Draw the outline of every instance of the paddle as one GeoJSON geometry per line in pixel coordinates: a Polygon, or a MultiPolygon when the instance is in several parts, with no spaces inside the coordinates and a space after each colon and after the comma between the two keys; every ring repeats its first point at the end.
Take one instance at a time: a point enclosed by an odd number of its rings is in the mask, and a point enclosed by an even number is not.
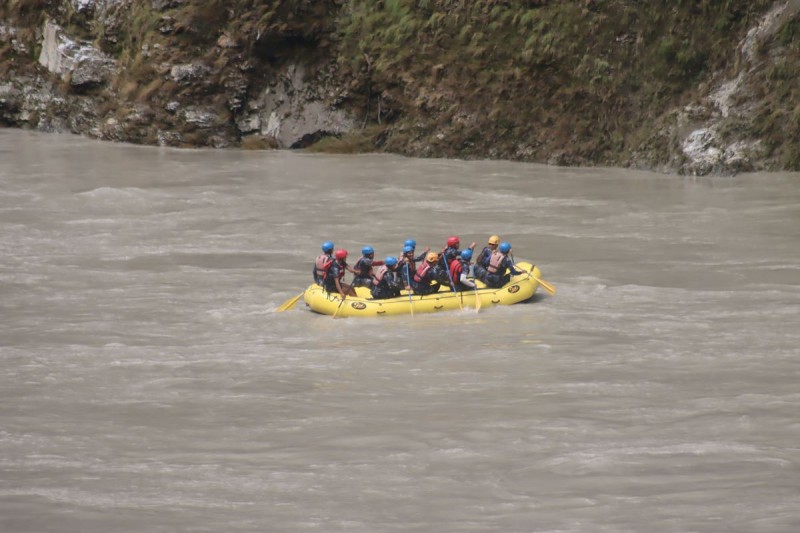
{"type": "Polygon", "coordinates": [[[535,279],[549,294],[554,295],[556,294],[556,288],[552,285],[544,280],[541,279],[533,275],[532,274],[533,279],[535,279]]]}
{"type": "MultiPolygon", "coordinates": [[[[534,279],[551,295],[556,295],[556,288],[551,284],[542,279],[539,278],[534,275],[533,274],[534,265],[532,265],[529,275],[534,279]]],[[[511,254],[512,263],[516,266],[515,259],[511,254]]]]}
{"type": "Polygon", "coordinates": [[[291,298],[285,302],[279,307],[278,306],[277,312],[283,312],[292,309],[303,295],[305,293],[301,293],[296,296],[291,298]]]}
{"type": "Polygon", "coordinates": [[[332,316],[333,319],[335,319],[338,313],[341,308],[344,301],[344,295],[340,295],[341,297],[340,303],[339,304],[336,310],[332,316]]]}
{"type": "Polygon", "coordinates": [[[477,278],[473,277],[473,282],[475,285],[474,289],[475,293],[475,308],[477,313],[480,310],[481,306],[481,300],[478,294],[478,289],[476,281],[477,278]]]}
{"type": "Polygon", "coordinates": [[[447,265],[447,259],[448,258],[444,257],[445,268],[450,282],[452,291],[455,293],[458,298],[459,307],[463,312],[463,306],[460,295],[459,295],[454,283],[452,276],[450,272],[449,265],[447,265]]]}
{"type": "Polygon", "coordinates": [[[409,267],[408,263],[405,263],[405,270],[407,282],[408,288],[409,286],[408,293],[410,306],[410,310],[412,318],[414,317],[413,303],[412,296],[411,286],[410,282],[409,267]]]}

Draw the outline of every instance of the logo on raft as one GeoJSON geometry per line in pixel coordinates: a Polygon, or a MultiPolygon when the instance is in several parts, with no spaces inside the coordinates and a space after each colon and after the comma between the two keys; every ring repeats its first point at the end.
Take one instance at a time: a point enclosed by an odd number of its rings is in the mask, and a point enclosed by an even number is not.
{"type": "Polygon", "coordinates": [[[518,292],[520,289],[521,288],[517,285],[513,285],[507,289],[509,293],[513,294],[518,292]]]}
{"type": "Polygon", "coordinates": [[[362,310],[366,308],[366,304],[362,302],[352,302],[351,305],[351,307],[358,310],[362,310]]]}

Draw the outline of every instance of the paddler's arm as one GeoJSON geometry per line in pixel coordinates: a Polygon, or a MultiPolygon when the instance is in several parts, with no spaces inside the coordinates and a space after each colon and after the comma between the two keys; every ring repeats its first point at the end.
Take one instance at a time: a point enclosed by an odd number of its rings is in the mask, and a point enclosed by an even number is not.
{"type": "Polygon", "coordinates": [[[460,275],[459,281],[466,286],[471,288],[475,288],[476,286],[474,282],[467,277],[467,273],[466,273],[462,271],[460,275]]]}

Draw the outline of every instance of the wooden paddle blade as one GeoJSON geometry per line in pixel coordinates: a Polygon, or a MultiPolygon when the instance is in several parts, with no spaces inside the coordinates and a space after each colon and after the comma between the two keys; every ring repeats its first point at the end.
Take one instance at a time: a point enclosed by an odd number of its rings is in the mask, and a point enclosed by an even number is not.
{"type": "Polygon", "coordinates": [[[414,313],[413,300],[411,286],[409,267],[408,263],[405,264],[406,282],[409,287],[408,292],[410,308],[410,313],[412,318],[414,317],[414,313]]]}
{"type": "Polygon", "coordinates": [[[299,300],[303,295],[303,293],[301,293],[296,296],[290,299],[285,302],[279,307],[278,306],[277,312],[283,312],[293,308],[299,300]]]}
{"type": "Polygon", "coordinates": [[[335,319],[344,302],[344,298],[342,298],[336,310],[332,316],[333,319],[335,319]]]}
{"type": "Polygon", "coordinates": [[[541,279],[534,276],[534,278],[549,294],[554,295],[556,294],[556,288],[551,284],[541,279]]]}

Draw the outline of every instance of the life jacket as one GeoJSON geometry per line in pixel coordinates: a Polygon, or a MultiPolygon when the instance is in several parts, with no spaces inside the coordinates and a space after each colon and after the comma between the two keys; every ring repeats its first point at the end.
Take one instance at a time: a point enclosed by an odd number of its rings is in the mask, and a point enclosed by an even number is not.
{"type": "Polygon", "coordinates": [[[377,271],[373,278],[372,282],[374,286],[378,286],[382,283],[385,276],[389,269],[386,265],[382,265],[377,271]]]}
{"type": "Polygon", "coordinates": [[[431,264],[426,261],[415,271],[413,279],[416,283],[421,283],[427,274],[430,269],[432,268],[431,264]]]}
{"type": "Polygon", "coordinates": [[[461,273],[462,273],[465,265],[465,262],[459,258],[454,260],[450,264],[450,272],[453,282],[455,283],[459,281],[461,273]]]}
{"type": "Polygon", "coordinates": [[[371,276],[372,267],[371,260],[362,256],[354,265],[354,269],[359,277],[367,278],[371,276]]]}
{"type": "Polygon", "coordinates": [[[333,258],[329,255],[323,253],[316,258],[315,263],[315,275],[324,280],[327,276],[328,271],[333,262],[333,258]]]}
{"type": "MultiPolygon", "coordinates": [[[[494,251],[491,256],[487,270],[490,274],[497,274],[501,270],[501,266],[505,258],[505,255],[498,251],[494,251]]],[[[505,268],[502,269],[505,270],[505,268]]]]}
{"type": "Polygon", "coordinates": [[[405,277],[405,273],[406,265],[408,266],[408,273],[410,278],[416,275],[417,268],[415,260],[413,258],[408,258],[404,257],[404,261],[399,265],[399,271],[401,268],[403,277],[405,277]]]}
{"type": "Polygon", "coordinates": [[[338,265],[338,276],[337,276],[339,280],[342,280],[346,273],[346,262],[339,264],[338,265]]]}

